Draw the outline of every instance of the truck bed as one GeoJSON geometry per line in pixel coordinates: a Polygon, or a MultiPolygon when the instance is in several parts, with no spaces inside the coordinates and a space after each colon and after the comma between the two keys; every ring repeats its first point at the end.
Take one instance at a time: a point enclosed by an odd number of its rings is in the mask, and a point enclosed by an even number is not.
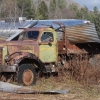
{"type": "Polygon", "coordinates": [[[64,53],[69,54],[75,54],[88,53],[100,53],[100,43],[95,43],[97,42],[91,43],[87,43],[89,42],[85,43],[75,44],[71,44],[67,39],[65,43],[65,41],[58,41],[58,54],[66,54],[64,53]]]}

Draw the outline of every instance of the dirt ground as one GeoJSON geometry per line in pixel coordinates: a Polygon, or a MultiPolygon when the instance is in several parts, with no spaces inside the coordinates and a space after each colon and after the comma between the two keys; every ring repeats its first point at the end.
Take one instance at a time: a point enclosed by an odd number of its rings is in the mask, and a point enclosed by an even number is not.
{"type": "Polygon", "coordinates": [[[20,94],[10,93],[6,93],[0,92],[0,100],[100,100],[100,86],[98,85],[86,85],[78,82],[68,77],[56,77],[50,76],[52,77],[46,78],[43,77],[38,79],[36,85],[35,85],[28,87],[39,91],[43,90],[41,91],[50,90],[63,90],[67,89],[70,91],[66,94],[20,94]]]}
{"type": "Polygon", "coordinates": [[[64,95],[50,95],[36,94],[14,94],[4,93],[0,93],[0,100],[100,100],[100,98],[85,97],[82,97],[82,95],[70,94],[71,93],[64,95]]]}

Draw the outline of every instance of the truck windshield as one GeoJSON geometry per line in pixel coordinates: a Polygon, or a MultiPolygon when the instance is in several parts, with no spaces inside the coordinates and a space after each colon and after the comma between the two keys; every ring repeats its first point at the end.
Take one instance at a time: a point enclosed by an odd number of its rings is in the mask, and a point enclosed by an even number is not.
{"type": "Polygon", "coordinates": [[[29,32],[25,32],[21,34],[20,35],[18,40],[22,40],[31,39],[37,39],[39,34],[39,31],[27,31],[29,32]]]}
{"type": "Polygon", "coordinates": [[[27,38],[32,39],[37,39],[39,34],[39,31],[28,31],[27,34],[27,38]]]}

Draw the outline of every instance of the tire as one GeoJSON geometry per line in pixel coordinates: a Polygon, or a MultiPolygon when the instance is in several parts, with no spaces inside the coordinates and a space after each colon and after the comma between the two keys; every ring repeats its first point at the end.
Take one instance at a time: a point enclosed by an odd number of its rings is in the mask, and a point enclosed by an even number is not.
{"type": "Polygon", "coordinates": [[[19,66],[18,75],[18,83],[26,86],[33,85],[36,83],[36,72],[34,66],[27,64],[23,64],[19,66]]]}

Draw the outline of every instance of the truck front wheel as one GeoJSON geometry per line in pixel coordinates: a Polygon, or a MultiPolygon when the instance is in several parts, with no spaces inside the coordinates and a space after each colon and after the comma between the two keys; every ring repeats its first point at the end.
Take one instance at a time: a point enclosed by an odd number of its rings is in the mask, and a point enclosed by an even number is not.
{"type": "Polygon", "coordinates": [[[29,64],[23,64],[19,67],[18,76],[18,83],[21,84],[22,84],[27,86],[32,85],[36,83],[36,70],[35,72],[34,66],[33,66],[29,64]]]}

